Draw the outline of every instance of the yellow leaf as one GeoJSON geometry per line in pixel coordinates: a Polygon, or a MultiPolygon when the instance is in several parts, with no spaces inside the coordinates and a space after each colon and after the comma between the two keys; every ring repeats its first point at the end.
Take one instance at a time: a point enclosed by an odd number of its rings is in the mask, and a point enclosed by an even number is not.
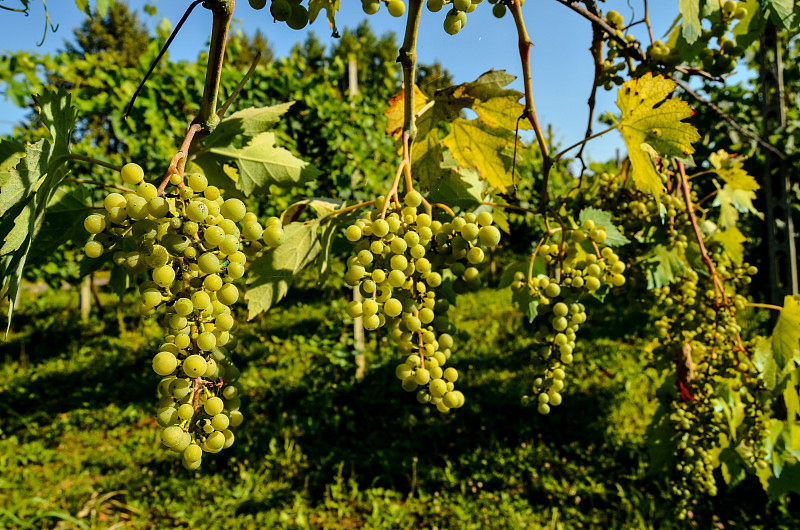
{"type": "Polygon", "coordinates": [[[527,119],[518,120],[522,115],[525,107],[519,101],[519,94],[509,96],[495,97],[486,101],[482,101],[476,100],[472,107],[482,122],[491,127],[512,129],[512,131],[516,129],[518,122],[520,130],[529,130],[533,127],[527,119]]]}
{"type": "MultiPolygon", "coordinates": [[[[389,100],[389,107],[384,113],[387,119],[386,133],[397,136],[401,132],[404,121],[404,92],[400,93],[389,100]]],[[[415,84],[414,91],[415,114],[419,112],[424,107],[428,100],[426,97],[415,84]]]]}
{"type": "Polygon", "coordinates": [[[466,120],[459,118],[453,122],[450,134],[444,139],[444,143],[450,150],[454,158],[464,167],[478,169],[483,179],[502,192],[513,183],[511,173],[507,171],[504,159],[501,154],[504,149],[513,143],[513,133],[505,129],[496,129],[487,127],[476,120],[466,120]]]}
{"type": "Polygon", "coordinates": [[[661,76],[654,77],[649,72],[642,77],[626,82],[618,92],[617,105],[622,112],[619,128],[627,147],[632,169],[634,183],[639,190],[654,194],[657,200],[663,189],[663,184],[654,164],[653,157],[685,157],[695,152],[690,143],[697,141],[700,137],[695,128],[680,121],[692,115],[693,111],[687,103],[674,98],[666,99],[675,87],[675,83],[661,76]]]}
{"type": "Polygon", "coordinates": [[[735,190],[752,191],[758,190],[760,187],[754,178],[742,169],[743,161],[734,157],[723,150],[719,150],[709,156],[709,160],[712,165],[715,173],[735,190]]]}
{"type": "Polygon", "coordinates": [[[736,265],[741,266],[744,256],[744,248],[743,244],[748,240],[734,225],[725,230],[716,232],[711,238],[720,243],[736,265]]]}

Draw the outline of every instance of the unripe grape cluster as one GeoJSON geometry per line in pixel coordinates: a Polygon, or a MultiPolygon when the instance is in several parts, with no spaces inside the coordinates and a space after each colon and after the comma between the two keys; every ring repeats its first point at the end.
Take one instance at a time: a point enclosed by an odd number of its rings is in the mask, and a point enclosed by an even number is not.
{"type": "Polygon", "coordinates": [[[230,307],[240,298],[239,288],[233,283],[244,275],[246,260],[266,247],[275,248],[283,242],[284,234],[279,218],[270,218],[264,228],[239,199],[224,199],[220,190],[210,185],[202,174],[189,174],[186,185],[178,175],[171,176],[172,190],[164,195],[144,179],[144,171],[137,164],[127,164],[121,171],[122,180],[136,191],[123,194],[111,193],[104,198],[102,212],[89,215],[83,224],[92,237],[84,249],[89,258],[98,258],[104,253],[113,253],[112,260],[134,277],[146,273],[150,277],[139,285],[139,312],[144,316],[152,316],[162,309],[165,340],[152,360],[152,368],[162,379],[159,385],[158,423],[163,427],[162,440],[167,447],[183,455],[183,463],[189,469],[199,468],[202,452],[214,453],[231,446],[234,438],[230,428],[241,424],[242,416],[239,411],[241,387],[236,383],[239,374],[227,350],[235,345],[235,321],[230,307]]]}
{"type": "Polygon", "coordinates": [[[551,407],[561,405],[567,368],[572,363],[578,329],[586,320],[585,306],[577,301],[586,294],[596,293],[600,290],[625,285],[625,265],[609,246],[602,246],[606,238],[606,230],[587,218],[578,229],[569,230],[564,239],[558,231],[550,244],[541,244],[537,254],[543,257],[547,272],[530,277],[521,271],[516,272],[511,287],[516,294],[527,290],[528,296],[537,301],[537,319],[542,323],[534,336],[534,342],[537,346],[535,353],[543,369],[534,382],[533,389],[534,396],[522,396],[522,405],[536,404],[539,414],[549,414],[551,407]]]}
{"type": "Polygon", "coordinates": [[[406,8],[405,3],[401,0],[362,0],[362,10],[369,15],[373,15],[379,11],[381,3],[385,3],[389,14],[394,17],[400,17],[404,15],[406,8]]]}
{"type": "Polygon", "coordinates": [[[443,292],[443,283],[454,278],[453,289],[460,292],[480,286],[479,266],[485,259],[485,248],[494,248],[500,243],[500,232],[489,212],[463,214],[444,222],[435,219],[428,213],[418,211],[423,200],[419,193],[413,190],[405,195],[403,204],[383,215],[386,197],[378,197],[374,208],[346,229],[345,236],[354,246],[354,254],[347,261],[346,283],[359,289],[364,298],[363,302],[351,301],[345,310],[350,318],[362,318],[366,330],[386,329],[391,339],[406,357],[395,369],[404,390],[417,393],[419,403],[429,403],[442,412],[463,406],[464,395],[454,387],[459,373],[452,367],[444,368],[453,348],[452,325],[447,315],[450,305],[443,292]]]}
{"type": "MultiPolygon", "coordinates": [[[[303,29],[309,22],[309,16],[307,8],[302,5],[302,0],[270,0],[270,13],[275,21],[285,22],[289,28],[297,30],[303,29]]],[[[260,10],[266,8],[266,0],[250,0],[250,5],[253,9],[260,10]]]]}

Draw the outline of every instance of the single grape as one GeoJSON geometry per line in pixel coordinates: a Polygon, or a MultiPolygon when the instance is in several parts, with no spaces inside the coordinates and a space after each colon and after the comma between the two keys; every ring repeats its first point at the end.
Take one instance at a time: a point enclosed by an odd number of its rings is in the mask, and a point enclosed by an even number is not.
{"type": "Polygon", "coordinates": [[[128,163],[122,167],[121,172],[121,177],[123,181],[127,184],[132,185],[137,185],[143,180],[144,176],[144,172],[142,168],[138,164],[132,163],[128,163]]]}
{"type": "Polygon", "coordinates": [[[177,360],[174,354],[167,351],[161,351],[153,359],[152,364],[153,370],[159,375],[166,376],[172,373],[177,368],[177,360]]]}
{"type": "Polygon", "coordinates": [[[96,241],[92,240],[87,242],[84,247],[84,253],[90,258],[97,258],[101,256],[104,252],[104,248],[102,244],[96,241]]]}
{"type": "Polygon", "coordinates": [[[264,8],[266,5],[266,0],[249,0],[249,4],[252,8],[256,10],[260,10],[264,8]]]}
{"type": "Polygon", "coordinates": [[[201,355],[194,354],[184,359],[182,367],[187,376],[192,378],[199,377],[204,374],[207,368],[206,360],[201,355]]]}
{"type": "Polygon", "coordinates": [[[391,16],[396,17],[401,17],[405,12],[405,3],[401,0],[390,0],[387,4],[387,8],[391,16]]]}
{"type": "Polygon", "coordinates": [[[224,407],[223,399],[215,396],[210,398],[205,402],[204,407],[204,411],[210,416],[214,416],[221,413],[224,407]]]}

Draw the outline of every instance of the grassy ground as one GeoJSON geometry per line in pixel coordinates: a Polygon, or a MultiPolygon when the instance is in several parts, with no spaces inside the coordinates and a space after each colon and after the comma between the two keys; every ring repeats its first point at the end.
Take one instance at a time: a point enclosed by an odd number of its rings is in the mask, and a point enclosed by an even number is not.
{"type": "Polygon", "coordinates": [[[711,501],[699,499],[693,522],[679,524],[673,518],[664,478],[648,475],[644,430],[653,411],[657,375],[639,364],[640,346],[634,338],[620,340],[619,326],[596,326],[591,340],[583,342],[577,369],[566,390],[564,403],[546,418],[518,404],[528,369],[528,339],[507,298],[488,291],[462,297],[457,308],[459,383],[468,400],[465,407],[445,417],[403,392],[394,376],[395,359],[386,343],[369,344],[366,379],[357,383],[349,329],[340,318],[343,301],[331,304],[326,293],[296,291],[294,298],[242,330],[238,359],[247,396],[243,403],[247,418],[232,449],[206,459],[200,472],[185,471],[172,453],[160,448],[153,413],[156,378],[149,361],[159,342],[159,329],[106,297],[106,315],[83,325],[77,318],[77,293],[51,292],[23,301],[8,339],[0,348],[0,528],[428,528],[432,529],[507,528],[798,528],[800,520],[791,518],[790,501],[769,505],[757,485],[749,481],[711,501]]]}

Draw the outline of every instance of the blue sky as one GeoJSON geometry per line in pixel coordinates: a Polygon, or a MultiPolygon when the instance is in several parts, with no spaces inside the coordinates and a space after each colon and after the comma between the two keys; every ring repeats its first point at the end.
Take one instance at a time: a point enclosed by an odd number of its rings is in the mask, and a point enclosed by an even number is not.
{"type": "MultiPolygon", "coordinates": [[[[551,0],[527,0],[522,10],[533,43],[532,62],[534,100],[541,123],[545,126],[552,122],[557,141],[564,147],[582,138],[588,116],[586,103],[591,85],[592,66],[588,51],[591,33],[588,22],[567,8],[551,0]]],[[[438,60],[451,71],[457,83],[473,80],[488,69],[503,69],[518,77],[521,73],[516,34],[510,14],[499,20],[491,16],[491,4],[484,2],[469,16],[467,24],[458,35],[448,36],[441,27],[445,12],[431,13],[423,9],[418,44],[418,60],[424,62],[438,60]]],[[[0,11],[3,29],[0,33],[0,52],[21,50],[43,53],[59,50],[72,35],[72,28],[80,24],[83,15],[72,0],[56,0],[48,3],[50,18],[60,26],[55,33],[49,32],[43,45],[37,48],[36,43],[41,39],[44,23],[44,14],[41,2],[32,0],[30,16],[0,11]]],[[[238,0],[235,13],[240,27],[249,34],[259,27],[269,40],[278,56],[285,55],[296,42],[305,38],[306,32],[313,31],[325,42],[333,42],[323,14],[314,24],[300,32],[289,29],[285,24],[272,22],[267,10],[253,11],[245,0],[238,0]]],[[[198,7],[172,45],[170,55],[172,59],[194,59],[208,38],[211,14],[198,7]]],[[[362,12],[360,0],[341,0],[342,8],[337,17],[338,28],[353,27],[367,17],[377,33],[390,31],[402,36],[403,22],[388,15],[385,5],[377,15],[368,17],[362,12]]],[[[130,0],[129,5],[139,11],[144,22],[153,29],[163,17],[176,24],[189,0],[150,0],[158,10],[157,17],[149,17],[141,12],[146,0],[130,0]]],[[[678,5],[676,0],[650,2],[650,15],[656,40],[661,37],[674,20],[678,5]]],[[[622,144],[618,133],[611,133],[589,144],[587,151],[590,158],[600,160],[611,158],[622,144]]],[[[8,134],[24,113],[0,97],[0,134],[8,134]]],[[[615,91],[608,93],[600,91],[596,114],[614,110],[615,91]]],[[[620,11],[628,21],[633,14],[627,0],[608,0],[603,7],[620,11]]],[[[640,24],[634,34],[643,42],[647,41],[645,26],[640,24]]],[[[16,7],[19,0],[0,0],[4,6],[16,7]]],[[[523,90],[519,78],[512,87],[523,90]]],[[[639,6],[641,2],[633,1],[630,5],[639,6]]]]}

